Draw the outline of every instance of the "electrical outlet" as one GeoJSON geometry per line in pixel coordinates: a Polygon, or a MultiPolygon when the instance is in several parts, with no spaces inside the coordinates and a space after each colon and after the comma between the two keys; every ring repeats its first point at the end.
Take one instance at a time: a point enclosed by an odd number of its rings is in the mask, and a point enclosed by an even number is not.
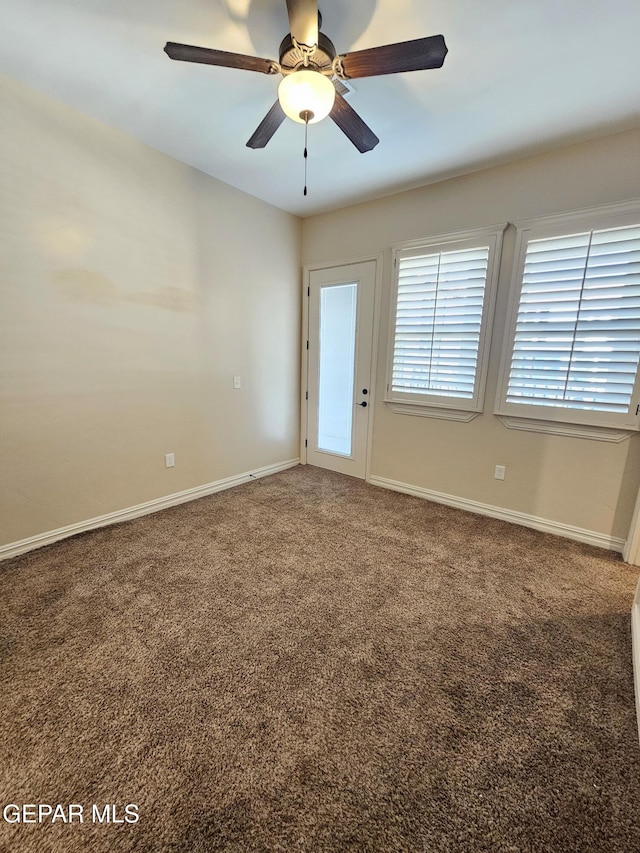
{"type": "Polygon", "coordinates": [[[170,468],[175,466],[175,454],[173,453],[169,453],[165,454],[165,464],[166,468],[170,468]]]}
{"type": "Polygon", "coordinates": [[[233,385],[234,389],[241,389],[242,386],[241,381],[241,377],[239,376],[234,376],[233,379],[233,385]]]}
{"type": "Polygon", "coordinates": [[[506,473],[506,466],[500,465],[496,465],[495,468],[494,478],[500,480],[504,480],[506,473]]]}

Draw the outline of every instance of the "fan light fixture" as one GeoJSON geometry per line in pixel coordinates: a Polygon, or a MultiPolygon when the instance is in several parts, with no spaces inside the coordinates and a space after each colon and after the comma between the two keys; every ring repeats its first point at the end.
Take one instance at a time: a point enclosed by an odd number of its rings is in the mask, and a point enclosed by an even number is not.
{"type": "MultiPolygon", "coordinates": [[[[328,116],[362,154],[372,150],[379,142],[378,137],[344,98],[344,92],[336,91],[330,79],[348,80],[440,68],[447,53],[444,36],[436,35],[338,54],[332,41],[321,31],[322,19],[318,9],[318,0],[286,0],[289,30],[280,43],[278,61],[228,51],[171,42],[165,45],[165,53],[173,60],[246,70],[273,76],[282,74],[277,98],[247,142],[247,148],[264,149],[287,116],[296,122],[305,124],[305,145],[309,122],[316,123],[328,116]]],[[[369,0],[369,5],[375,5],[374,0],[369,0]]]]}
{"type": "Polygon", "coordinates": [[[316,123],[327,117],[333,108],[335,97],[335,87],[329,78],[317,71],[306,69],[302,69],[285,75],[279,85],[278,92],[279,102],[285,114],[294,121],[301,123],[316,123]]]}

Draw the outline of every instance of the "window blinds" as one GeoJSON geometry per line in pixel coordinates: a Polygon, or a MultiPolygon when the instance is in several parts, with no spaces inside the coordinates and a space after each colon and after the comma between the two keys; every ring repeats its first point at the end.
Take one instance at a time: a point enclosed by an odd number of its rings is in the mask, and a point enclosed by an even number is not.
{"type": "Polygon", "coordinates": [[[392,369],[392,389],[397,392],[450,396],[470,399],[474,397],[489,252],[487,245],[472,248],[422,255],[400,255],[399,261],[394,354],[392,369]]]}
{"type": "Polygon", "coordinates": [[[620,413],[629,412],[640,352],[640,225],[530,240],[527,246],[506,402],[620,413]]]}

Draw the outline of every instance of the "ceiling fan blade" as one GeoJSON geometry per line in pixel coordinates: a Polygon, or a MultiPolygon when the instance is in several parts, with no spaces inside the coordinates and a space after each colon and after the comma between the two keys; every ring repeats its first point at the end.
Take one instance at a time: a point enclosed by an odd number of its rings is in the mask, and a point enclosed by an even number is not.
{"type": "Polygon", "coordinates": [[[339,57],[346,78],[359,78],[411,71],[432,69],[441,67],[448,51],[442,34],[348,53],[339,57]]]}
{"type": "Polygon", "coordinates": [[[318,43],[318,5],[317,0],[287,0],[287,8],[289,20],[290,33],[299,44],[303,44],[311,48],[318,43]]]}
{"type": "Polygon", "coordinates": [[[334,105],[330,113],[330,117],[362,154],[371,150],[380,142],[378,138],[357,113],[337,91],[336,93],[334,105]]]}
{"type": "Polygon", "coordinates": [[[275,63],[270,60],[219,50],[168,42],[164,50],[171,59],[204,64],[227,67],[272,74],[278,72],[275,63]]]}
{"type": "Polygon", "coordinates": [[[280,105],[279,101],[276,101],[271,108],[254,133],[246,144],[246,146],[255,149],[265,147],[282,123],[286,116],[280,105]]]}

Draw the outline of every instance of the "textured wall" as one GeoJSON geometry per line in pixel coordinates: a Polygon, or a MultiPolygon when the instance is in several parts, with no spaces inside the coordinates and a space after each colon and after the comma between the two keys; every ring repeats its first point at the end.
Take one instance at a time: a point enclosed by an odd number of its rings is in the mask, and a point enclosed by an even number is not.
{"type": "Polygon", "coordinates": [[[3,77],[0,81],[0,264],[2,397],[1,422],[0,545],[298,456],[299,409],[300,220],[248,196],[3,77]],[[176,468],[165,470],[164,453],[176,453],[176,468]],[[233,375],[242,376],[243,390],[232,390],[233,375]]]}
{"type": "Polygon", "coordinates": [[[640,436],[616,445],[596,441],[509,430],[492,414],[513,257],[514,233],[510,228],[505,237],[484,414],[468,424],[394,414],[382,401],[385,379],[391,279],[389,243],[640,197],[640,132],[634,131],[575,145],[499,167],[305,220],[303,226],[303,264],[324,264],[385,253],[379,332],[379,349],[373,445],[372,474],[451,495],[517,511],[625,539],[635,503],[640,476],[640,436]],[[503,483],[493,478],[495,464],[507,465],[507,478],[503,483]]]}

